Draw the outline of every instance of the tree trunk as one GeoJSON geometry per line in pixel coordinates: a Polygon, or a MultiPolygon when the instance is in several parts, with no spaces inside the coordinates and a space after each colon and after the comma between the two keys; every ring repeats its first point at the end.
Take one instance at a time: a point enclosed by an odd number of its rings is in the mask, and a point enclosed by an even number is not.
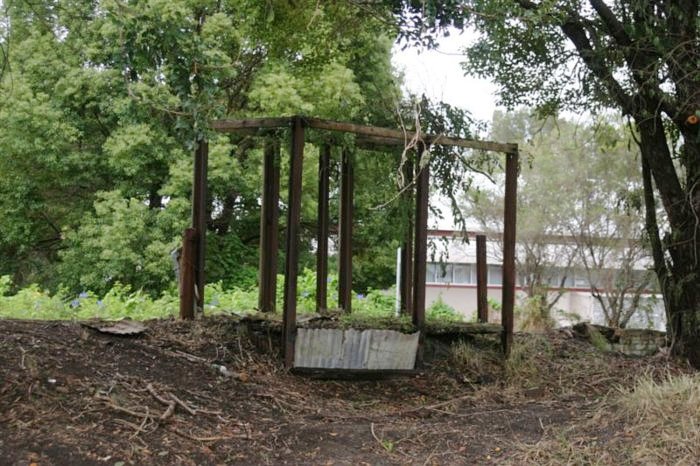
{"type": "Polygon", "coordinates": [[[663,294],[667,317],[667,327],[673,354],[687,358],[694,367],[700,367],[700,261],[700,219],[698,215],[698,179],[700,175],[697,171],[698,164],[689,162],[688,158],[694,158],[697,152],[697,142],[686,138],[684,152],[687,172],[685,188],[680,196],[674,185],[669,190],[669,177],[677,179],[674,172],[672,177],[668,170],[673,169],[663,127],[660,119],[650,119],[637,116],[636,120],[640,133],[640,148],[642,156],[646,216],[646,228],[652,249],[655,271],[663,294]],[[652,178],[656,184],[665,210],[668,216],[671,232],[661,240],[656,216],[652,178]]]}

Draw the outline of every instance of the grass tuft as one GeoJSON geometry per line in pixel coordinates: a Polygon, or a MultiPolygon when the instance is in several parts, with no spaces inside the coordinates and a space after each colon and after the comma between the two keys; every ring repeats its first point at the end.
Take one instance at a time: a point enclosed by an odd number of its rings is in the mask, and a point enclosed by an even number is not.
{"type": "Polygon", "coordinates": [[[548,465],[571,464],[666,464],[677,465],[696,464],[700,455],[700,375],[679,374],[659,380],[647,374],[639,377],[631,388],[619,389],[609,400],[598,405],[586,423],[572,425],[564,431],[546,433],[541,441],[533,445],[522,445],[514,464],[533,464],[548,465]]]}
{"type": "Polygon", "coordinates": [[[700,375],[681,374],[658,381],[647,375],[640,377],[632,390],[623,390],[617,401],[617,407],[630,432],[634,432],[639,437],[634,447],[628,451],[630,462],[641,464],[649,464],[662,460],[671,464],[694,464],[700,457],[700,375]]]}

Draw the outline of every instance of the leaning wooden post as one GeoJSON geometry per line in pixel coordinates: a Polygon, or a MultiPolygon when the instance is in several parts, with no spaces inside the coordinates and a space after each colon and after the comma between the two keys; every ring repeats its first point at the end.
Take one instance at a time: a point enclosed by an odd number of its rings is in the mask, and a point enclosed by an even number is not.
{"type": "Polygon", "coordinates": [[[426,278],[428,209],[429,199],[429,160],[422,160],[428,148],[424,143],[420,142],[418,146],[418,155],[419,171],[417,176],[416,189],[415,237],[414,254],[414,260],[413,309],[412,320],[417,329],[421,331],[421,338],[423,338],[425,322],[426,278]]]}
{"type": "Polygon", "coordinates": [[[182,247],[180,259],[179,270],[180,275],[179,280],[180,310],[180,319],[185,319],[190,320],[195,318],[195,296],[194,292],[195,284],[195,253],[197,237],[196,230],[192,228],[187,228],[183,234],[182,247]]]}
{"type": "Polygon", "coordinates": [[[503,277],[502,300],[502,343],[505,356],[509,357],[513,339],[514,315],[515,285],[516,278],[515,261],[516,229],[518,159],[517,147],[516,150],[506,154],[506,167],[504,211],[503,252],[503,277]]]}
{"type": "Polygon", "coordinates": [[[316,276],[316,308],[317,312],[323,311],[327,309],[327,288],[328,266],[328,247],[329,225],[329,178],[331,146],[327,144],[322,146],[319,155],[318,188],[317,222],[318,222],[316,276]]]}
{"type": "Polygon", "coordinates": [[[296,116],[291,119],[292,128],[288,200],[286,248],[283,325],[283,340],[282,345],[285,365],[288,369],[293,367],[296,335],[296,311],[299,245],[299,236],[301,208],[302,178],[303,153],[304,149],[304,129],[302,117],[296,116]]]}
{"type": "Polygon", "coordinates": [[[488,318],[487,277],[486,235],[476,235],[477,281],[477,312],[478,322],[483,323],[488,323],[488,318]]]}
{"type": "Polygon", "coordinates": [[[353,170],[352,155],[347,149],[343,149],[341,166],[340,233],[339,256],[339,306],[346,313],[351,313],[352,293],[352,241],[353,219],[353,185],[354,177],[353,170]]]}
{"type": "Polygon", "coordinates": [[[261,211],[260,230],[259,291],[259,311],[264,312],[274,312],[276,307],[276,298],[279,220],[279,180],[280,176],[279,155],[279,141],[266,138],[264,148],[262,204],[261,211]]]}
{"type": "Polygon", "coordinates": [[[192,224],[197,233],[197,238],[195,250],[195,297],[198,312],[203,312],[204,304],[205,270],[207,215],[207,176],[208,154],[208,142],[205,140],[201,140],[198,145],[195,153],[194,170],[193,195],[192,224]]]}

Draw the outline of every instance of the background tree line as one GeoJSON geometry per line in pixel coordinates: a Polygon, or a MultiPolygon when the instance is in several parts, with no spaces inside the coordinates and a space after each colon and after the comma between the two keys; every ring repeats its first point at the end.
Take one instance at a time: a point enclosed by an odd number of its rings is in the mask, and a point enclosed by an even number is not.
{"type": "MultiPolygon", "coordinates": [[[[0,28],[2,55],[0,99],[0,275],[11,275],[17,288],[34,282],[55,290],[62,285],[77,293],[86,289],[102,294],[120,282],[156,295],[173,284],[170,251],[177,247],[182,230],[189,222],[192,148],[198,137],[211,138],[208,223],[209,243],[208,280],[249,287],[256,283],[261,159],[261,149],[253,137],[207,134],[206,124],[211,118],[303,114],[395,127],[398,109],[402,107],[399,82],[390,62],[396,27],[347,2],[227,1],[118,1],[59,0],[42,2],[5,1],[0,28]]],[[[401,238],[401,231],[384,223],[382,215],[403,216],[399,203],[390,204],[380,215],[370,209],[396,192],[394,174],[400,159],[395,157],[357,157],[356,175],[358,180],[356,257],[358,289],[387,285],[393,253],[376,245],[401,238]]],[[[308,245],[315,229],[315,149],[310,146],[305,167],[303,222],[308,245]]]]}

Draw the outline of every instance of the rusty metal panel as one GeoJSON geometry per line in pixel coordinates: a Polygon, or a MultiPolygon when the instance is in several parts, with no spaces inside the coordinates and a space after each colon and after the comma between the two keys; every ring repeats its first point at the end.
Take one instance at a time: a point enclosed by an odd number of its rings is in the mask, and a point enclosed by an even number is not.
{"type": "Polygon", "coordinates": [[[320,329],[298,328],[295,349],[294,367],[301,368],[348,369],[384,370],[409,370],[414,369],[420,333],[407,334],[390,330],[320,329]]]}

